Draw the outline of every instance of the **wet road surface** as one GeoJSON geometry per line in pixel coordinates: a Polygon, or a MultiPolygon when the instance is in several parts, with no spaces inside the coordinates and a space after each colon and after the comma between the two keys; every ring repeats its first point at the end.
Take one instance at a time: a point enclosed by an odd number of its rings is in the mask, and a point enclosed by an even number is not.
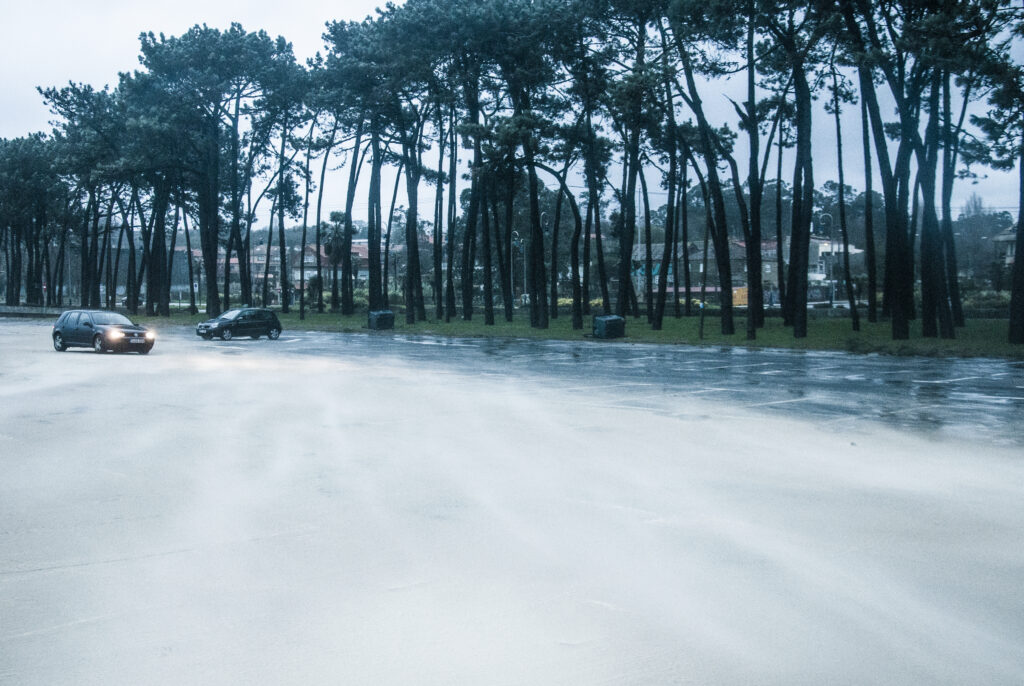
{"type": "MultiPolygon", "coordinates": [[[[326,356],[382,357],[413,366],[426,365],[462,373],[503,377],[511,373],[554,388],[584,392],[592,386],[620,396],[624,404],[675,414],[674,400],[707,400],[717,416],[754,409],[847,428],[867,421],[929,434],[1007,445],[1024,445],[1024,361],[925,358],[819,352],[587,342],[535,341],[516,339],[448,339],[422,336],[340,335],[309,332],[286,332],[281,349],[290,354],[326,356]]],[[[245,353],[249,341],[213,342],[214,349],[228,355],[245,353]]],[[[171,334],[188,339],[193,332],[177,330],[171,334]]]]}
{"type": "Polygon", "coordinates": [[[203,341],[183,329],[163,331],[150,356],[53,352],[46,323],[0,322],[0,683],[38,686],[94,684],[779,684],[1019,684],[1024,668],[1024,451],[1021,444],[1022,366],[1002,361],[912,359],[784,352],[285,332],[280,341],[203,341]]]}

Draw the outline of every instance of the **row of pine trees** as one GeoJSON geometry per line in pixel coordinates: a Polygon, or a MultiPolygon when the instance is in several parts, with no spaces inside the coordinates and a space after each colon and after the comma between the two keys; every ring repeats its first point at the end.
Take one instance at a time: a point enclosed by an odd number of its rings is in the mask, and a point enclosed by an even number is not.
{"type": "MultiPolygon", "coordinates": [[[[205,299],[211,316],[231,306],[233,276],[241,283],[241,302],[255,302],[251,257],[255,217],[268,209],[277,228],[283,292],[289,290],[285,220],[302,223],[302,243],[331,249],[341,277],[331,280],[330,307],[346,314],[354,311],[353,221],[365,219],[368,239],[368,305],[371,310],[387,307],[387,197],[404,185],[404,314],[409,323],[427,318],[426,283],[435,319],[472,318],[481,292],[484,321],[513,317],[513,253],[522,250],[531,326],[546,328],[561,296],[571,298],[573,325],[580,329],[593,297],[607,313],[641,315],[641,300],[652,328],[661,328],[669,292],[669,265],[700,239],[717,267],[722,332],[735,333],[729,239],[745,243],[749,300],[746,335],[754,339],[763,323],[762,244],[778,244],[782,316],[797,338],[807,336],[808,255],[816,204],[814,131],[834,130],[839,196],[836,224],[848,245],[846,165],[859,165],[866,181],[867,318],[889,318],[894,339],[906,339],[916,319],[924,336],[953,338],[964,324],[951,207],[954,185],[973,165],[1024,170],[1024,68],[1009,57],[1024,32],[1024,8],[1007,0],[410,0],[360,22],[328,23],[323,53],[301,65],[286,40],[233,25],[225,31],[198,25],[181,36],[141,35],[140,68],[103,90],[77,83],[39,91],[56,116],[54,131],[0,142],[0,234],[5,260],[8,302],[40,303],[59,296],[67,259],[78,254],[83,306],[102,306],[101,285],[119,273],[124,252],[128,307],[150,311],[169,315],[170,275],[177,239],[196,230],[205,274],[205,299]],[[631,260],[636,243],[651,244],[652,214],[665,241],[660,269],[646,268],[645,293],[635,292],[631,260]],[[335,178],[347,189],[336,237],[325,236],[323,188],[335,178]],[[569,279],[558,279],[559,240],[569,243],[569,279]],[[783,178],[792,202],[786,221],[765,199],[781,202],[783,178]],[[542,215],[543,194],[556,196],[553,225],[542,215]],[[846,110],[860,113],[860,130],[843,129],[846,110]],[[704,209],[699,227],[686,220],[692,203],[704,209]],[[354,217],[358,191],[365,193],[366,217],[354,217]],[[871,199],[878,197],[884,221],[874,226],[871,199]],[[382,180],[388,167],[398,176],[391,194],[382,180]],[[668,199],[659,213],[649,203],[654,191],[668,199]],[[723,92],[739,94],[722,117],[723,92]],[[518,214],[525,216],[522,237],[512,230],[518,214]],[[421,225],[433,234],[421,244],[421,225]]],[[[1024,344],[1024,262],[1016,260],[1011,283],[1010,341],[1024,344]]],[[[326,309],[322,287],[308,304],[300,286],[300,312],[326,309]]],[[[855,328],[859,320],[848,262],[844,271],[855,328]]],[[[317,284],[327,284],[317,259],[317,284]]]]}

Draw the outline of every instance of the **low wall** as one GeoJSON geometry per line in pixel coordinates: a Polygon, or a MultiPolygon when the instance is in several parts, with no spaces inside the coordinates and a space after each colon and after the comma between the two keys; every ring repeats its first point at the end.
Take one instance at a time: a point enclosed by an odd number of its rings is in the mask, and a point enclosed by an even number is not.
{"type": "Polygon", "coordinates": [[[50,308],[38,306],[12,306],[0,305],[0,317],[46,318],[56,318],[64,311],[71,308],[50,308]]]}

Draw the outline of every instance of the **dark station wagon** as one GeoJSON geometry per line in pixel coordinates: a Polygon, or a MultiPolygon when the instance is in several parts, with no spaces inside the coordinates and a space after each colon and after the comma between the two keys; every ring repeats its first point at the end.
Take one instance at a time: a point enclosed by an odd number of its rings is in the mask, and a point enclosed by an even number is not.
{"type": "Polygon", "coordinates": [[[277,317],[271,310],[263,308],[241,308],[227,311],[214,319],[208,320],[197,325],[196,334],[206,340],[216,337],[226,340],[230,340],[235,337],[246,336],[257,339],[264,335],[273,340],[278,338],[282,330],[281,324],[277,317]]]}
{"type": "Polygon", "coordinates": [[[123,352],[134,351],[143,354],[149,353],[155,343],[155,332],[136,324],[127,317],[116,312],[101,310],[70,310],[62,313],[53,326],[52,337],[54,349],[61,353],[70,347],[91,347],[96,352],[101,353],[109,351],[123,352]]]}

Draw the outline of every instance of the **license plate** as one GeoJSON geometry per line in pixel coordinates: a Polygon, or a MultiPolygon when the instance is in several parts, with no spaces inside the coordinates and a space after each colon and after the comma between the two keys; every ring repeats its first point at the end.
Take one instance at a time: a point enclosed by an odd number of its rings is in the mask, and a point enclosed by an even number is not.
{"type": "Polygon", "coordinates": [[[129,343],[143,343],[145,339],[141,338],[131,338],[129,343]]]}

